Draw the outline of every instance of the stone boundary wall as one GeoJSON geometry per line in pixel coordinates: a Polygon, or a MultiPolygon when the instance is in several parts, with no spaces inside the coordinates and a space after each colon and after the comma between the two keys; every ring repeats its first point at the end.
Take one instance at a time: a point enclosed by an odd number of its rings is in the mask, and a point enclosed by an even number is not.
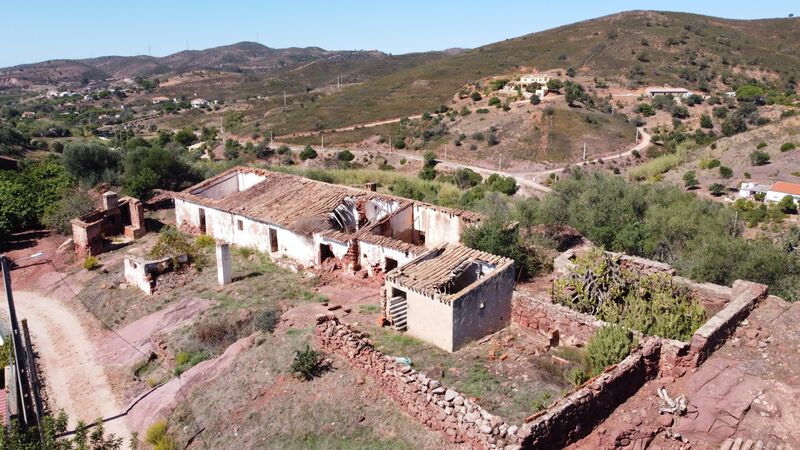
{"type": "Polygon", "coordinates": [[[469,446],[475,449],[519,449],[520,434],[517,426],[511,426],[498,417],[491,414],[469,399],[457,392],[444,386],[440,382],[397,362],[392,358],[381,354],[362,333],[341,322],[332,314],[317,317],[315,337],[323,350],[340,355],[352,366],[368,374],[382,391],[404,408],[406,412],[431,429],[442,432],[450,442],[469,446]]]}
{"type": "Polygon", "coordinates": [[[759,302],[768,296],[768,286],[743,280],[736,280],[733,284],[731,299],[723,309],[704,324],[694,333],[690,342],[688,355],[691,359],[693,367],[697,367],[703,362],[732,335],[740,323],[746,318],[759,302]]]}
{"type": "Polygon", "coordinates": [[[521,327],[529,330],[536,331],[550,338],[554,345],[561,340],[570,341],[574,343],[586,343],[593,337],[597,329],[602,328],[606,323],[590,315],[581,313],[561,305],[555,304],[547,301],[515,292],[512,301],[512,322],[516,323],[521,327]]]}
{"type": "Polygon", "coordinates": [[[648,381],[656,377],[659,371],[660,339],[653,337],[644,343],[641,348],[635,351],[621,362],[566,396],[522,426],[519,432],[523,434],[522,448],[549,449],[562,448],[589,434],[596,426],[604,420],[621,404],[634,394],[648,381]]]}

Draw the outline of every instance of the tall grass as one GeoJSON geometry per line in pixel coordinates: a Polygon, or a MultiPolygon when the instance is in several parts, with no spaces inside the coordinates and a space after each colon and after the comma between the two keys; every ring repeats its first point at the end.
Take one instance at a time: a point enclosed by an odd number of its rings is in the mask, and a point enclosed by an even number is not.
{"type": "Polygon", "coordinates": [[[673,153],[662,155],[640,165],[632,169],[628,172],[629,179],[633,181],[641,181],[652,178],[676,168],[685,162],[689,154],[689,150],[685,147],[681,146],[673,153]]]}
{"type": "Polygon", "coordinates": [[[443,182],[422,180],[416,177],[396,172],[370,169],[310,169],[294,166],[270,166],[271,170],[302,176],[307,178],[329,183],[358,187],[362,187],[369,182],[375,182],[380,187],[394,195],[446,206],[454,207],[458,205],[462,191],[452,184],[443,182]]]}

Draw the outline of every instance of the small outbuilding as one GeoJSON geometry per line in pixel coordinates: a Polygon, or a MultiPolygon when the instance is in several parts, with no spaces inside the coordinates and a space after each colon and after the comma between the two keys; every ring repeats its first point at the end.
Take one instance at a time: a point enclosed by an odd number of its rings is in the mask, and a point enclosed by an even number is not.
{"type": "Polygon", "coordinates": [[[385,279],[385,316],[397,330],[405,330],[410,334],[452,353],[471,341],[504,328],[509,322],[511,314],[511,301],[515,283],[515,273],[513,260],[455,244],[445,244],[434,249],[398,268],[387,273],[385,279]]]}

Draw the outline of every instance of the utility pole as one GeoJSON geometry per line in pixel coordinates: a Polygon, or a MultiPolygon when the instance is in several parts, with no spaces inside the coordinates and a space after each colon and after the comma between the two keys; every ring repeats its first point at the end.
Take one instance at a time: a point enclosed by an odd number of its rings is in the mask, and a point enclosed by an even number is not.
{"type": "Polygon", "coordinates": [[[286,97],[286,93],[287,92],[283,91],[284,107],[288,106],[287,105],[286,97]]]}
{"type": "Polygon", "coordinates": [[[502,153],[500,153],[499,156],[498,168],[498,172],[499,172],[503,169],[501,169],[502,165],[502,153]]]}
{"type": "Polygon", "coordinates": [[[448,145],[446,144],[444,144],[444,156],[445,154],[444,158],[445,162],[447,159],[447,153],[448,145]]]}
{"type": "Polygon", "coordinates": [[[584,141],[583,148],[583,156],[582,160],[585,161],[586,159],[586,144],[584,141]]]}
{"type": "Polygon", "coordinates": [[[323,151],[324,149],[324,134],[321,133],[321,147],[323,151]]]}

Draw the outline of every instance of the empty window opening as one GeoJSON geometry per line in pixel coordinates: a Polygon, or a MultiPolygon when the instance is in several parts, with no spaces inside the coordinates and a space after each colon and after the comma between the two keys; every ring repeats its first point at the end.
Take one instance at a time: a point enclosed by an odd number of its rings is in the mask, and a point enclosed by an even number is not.
{"type": "Polygon", "coordinates": [[[388,272],[398,267],[398,263],[395,259],[387,257],[386,259],[385,257],[385,271],[388,272]]]}
{"type": "Polygon", "coordinates": [[[238,219],[237,222],[237,226],[239,231],[242,231],[243,229],[243,221],[240,219],[238,219]]]}
{"type": "Polygon", "coordinates": [[[270,251],[273,252],[278,252],[278,241],[277,232],[274,228],[269,228],[268,232],[269,236],[270,246],[270,251]]]}
{"type": "Polygon", "coordinates": [[[206,226],[206,218],[205,209],[201,208],[199,210],[199,228],[201,233],[205,234],[207,229],[206,226]]]}
{"type": "Polygon", "coordinates": [[[320,264],[330,258],[334,257],[334,255],[329,244],[320,244],[319,255],[320,253],[320,264]]]}
{"type": "Polygon", "coordinates": [[[400,289],[394,288],[392,288],[392,299],[400,299],[405,300],[407,299],[407,295],[406,291],[400,289]]]}
{"type": "Polygon", "coordinates": [[[417,238],[416,243],[417,245],[421,245],[425,244],[426,241],[424,232],[418,230],[417,233],[417,238]]]}

